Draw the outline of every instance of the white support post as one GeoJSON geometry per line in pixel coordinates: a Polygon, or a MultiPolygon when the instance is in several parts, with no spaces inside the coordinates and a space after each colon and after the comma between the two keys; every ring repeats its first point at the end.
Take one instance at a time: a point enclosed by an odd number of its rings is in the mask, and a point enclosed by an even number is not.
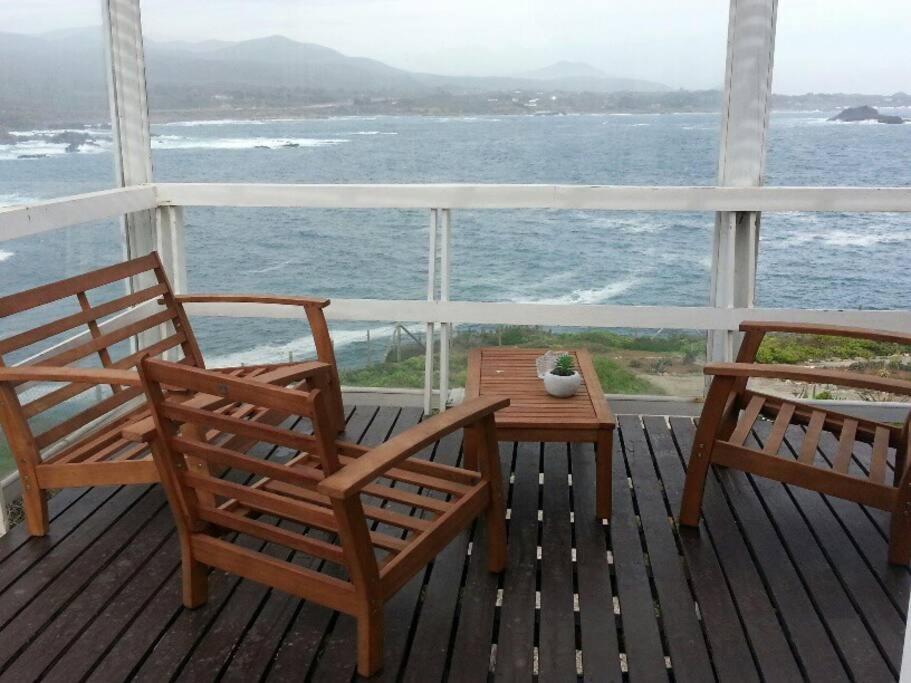
{"type": "MultiPolygon", "coordinates": [[[[425,345],[424,409],[424,415],[429,416],[432,412],[433,374],[434,322],[426,322],[425,345]]],[[[436,299],[436,273],[438,209],[431,209],[430,214],[428,264],[427,301],[433,303],[436,299]]]]}
{"type": "MultiPolygon", "coordinates": [[[[765,158],[770,103],[777,10],[777,0],[731,0],[718,174],[718,186],[748,187],[761,185],[765,158]]],[[[755,301],[756,265],[760,216],[758,212],[723,212],[717,212],[714,232],[711,289],[711,305],[719,308],[751,308],[755,301]]],[[[706,358],[711,361],[733,360],[735,332],[709,332],[706,358]]]]}
{"type": "MultiPolygon", "coordinates": [[[[156,248],[159,254],[167,276],[175,293],[179,294],[187,292],[187,278],[185,252],[183,215],[182,206],[162,206],[156,210],[156,227],[157,231],[156,248]]],[[[175,347],[165,351],[164,358],[175,362],[179,360],[181,355],[180,347],[175,347]]],[[[162,339],[168,335],[168,329],[163,325],[158,331],[162,339]]]]}
{"type": "MultiPolygon", "coordinates": [[[[450,255],[451,239],[450,234],[451,218],[450,209],[441,209],[440,282],[440,292],[439,301],[444,302],[449,302],[450,288],[451,260],[450,255]]],[[[452,323],[442,321],[440,335],[440,382],[439,411],[442,412],[446,410],[449,395],[450,347],[452,323]]]]}
{"type": "MultiPolygon", "coordinates": [[[[122,187],[152,183],[152,169],[149,120],[147,100],[140,6],[140,0],[101,0],[107,62],[107,77],[111,116],[115,169],[115,183],[122,187]]],[[[133,258],[148,253],[157,247],[154,211],[140,211],[125,215],[123,222],[125,258],[133,258]]],[[[135,288],[149,285],[142,282],[132,282],[131,286],[135,288]]]]}

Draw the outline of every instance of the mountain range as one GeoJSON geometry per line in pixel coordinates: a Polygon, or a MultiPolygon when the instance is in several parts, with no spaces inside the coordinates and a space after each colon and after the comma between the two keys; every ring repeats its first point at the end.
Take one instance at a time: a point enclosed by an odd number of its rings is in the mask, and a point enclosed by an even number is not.
{"type": "MultiPolygon", "coordinates": [[[[443,75],[406,71],[373,59],[349,56],[325,46],[299,42],[280,35],[235,42],[212,40],[198,42],[145,40],[147,78],[152,109],[208,108],[224,100],[254,101],[271,106],[335,101],[344,98],[423,97],[440,93],[457,96],[512,90],[531,91],[542,88],[552,91],[604,93],[621,92],[667,92],[671,88],[661,83],[612,76],[591,65],[575,62],[563,62],[518,74],[488,77],[443,75]]],[[[82,116],[106,112],[102,38],[100,28],[62,30],[40,35],[0,33],[0,122],[33,114],[82,116]]]]}

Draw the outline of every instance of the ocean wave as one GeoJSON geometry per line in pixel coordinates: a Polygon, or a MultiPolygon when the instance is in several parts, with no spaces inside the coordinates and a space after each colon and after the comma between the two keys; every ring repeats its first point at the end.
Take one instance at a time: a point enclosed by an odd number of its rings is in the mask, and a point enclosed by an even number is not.
{"type": "Polygon", "coordinates": [[[0,249],[0,263],[8,260],[14,256],[14,252],[11,252],[0,249]]]}
{"type": "Polygon", "coordinates": [[[561,296],[542,298],[524,298],[514,301],[518,303],[531,303],[561,305],[584,304],[597,304],[604,303],[628,291],[639,283],[640,279],[634,277],[607,285],[598,289],[576,289],[569,293],[561,296]]]}
{"type": "MultiPolygon", "coordinates": [[[[214,367],[232,367],[262,363],[287,361],[290,352],[297,358],[302,358],[315,354],[315,347],[312,336],[306,335],[284,343],[274,344],[264,344],[242,351],[225,354],[215,357],[211,362],[207,361],[207,365],[214,367]]],[[[336,350],[354,343],[366,342],[368,329],[359,330],[333,330],[332,335],[333,344],[336,350]]],[[[392,337],[395,327],[390,325],[369,328],[370,338],[374,340],[392,337]]]]}
{"type": "Polygon", "coordinates": [[[342,134],[347,135],[360,135],[364,136],[387,135],[398,135],[398,132],[390,131],[380,131],[371,130],[367,131],[356,131],[342,134]]]}
{"type": "Polygon", "coordinates": [[[215,120],[197,120],[179,121],[156,124],[156,126],[165,127],[189,127],[210,126],[233,125],[262,125],[266,123],[266,120],[244,119],[217,119],[215,120]]]}
{"type": "Polygon", "coordinates": [[[0,208],[30,204],[41,200],[35,198],[30,196],[14,193],[10,194],[0,194],[0,208]]]}
{"type": "Polygon", "coordinates": [[[45,140],[26,140],[14,145],[0,145],[0,160],[30,160],[75,153],[94,154],[108,152],[111,147],[111,142],[102,140],[92,144],[83,144],[78,146],[76,152],[67,152],[69,145],[65,143],[52,143],[45,140]]]}
{"type": "Polygon", "coordinates": [[[812,243],[820,243],[826,246],[845,248],[864,248],[873,247],[884,244],[899,244],[911,241],[911,232],[901,231],[891,231],[884,233],[869,233],[862,234],[856,231],[842,230],[834,230],[823,232],[803,232],[786,236],[784,240],[774,236],[762,240],[762,248],[787,249],[812,243]]]}
{"type": "Polygon", "coordinates": [[[159,135],[152,138],[152,148],[169,150],[182,149],[209,149],[240,150],[262,148],[274,149],[306,147],[320,147],[338,145],[349,141],[345,139],[303,138],[267,138],[263,137],[247,138],[195,138],[172,135],[159,135]]]}
{"type": "Polygon", "coordinates": [[[110,129],[93,128],[89,127],[87,128],[70,128],[48,129],[39,129],[20,131],[9,131],[9,134],[15,137],[49,137],[61,134],[68,133],[84,134],[90,136],[111,137],[112,133],[110,129]]]}

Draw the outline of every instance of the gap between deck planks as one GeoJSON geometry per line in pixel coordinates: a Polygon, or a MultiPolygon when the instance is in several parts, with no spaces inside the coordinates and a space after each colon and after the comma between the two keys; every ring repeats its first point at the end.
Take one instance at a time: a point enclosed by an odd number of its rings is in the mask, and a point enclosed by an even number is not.
{"type": "MultiPolygon", "coordinates": [[[[510,568],[502,578],[487,574],[483,524],[458,538],[387,607],[386,669],[376,680],[434,681],[521,680],[675,680],[679,681],[825,678],[890,679],[897,673],[910,574],[884,562],[888,515],[727,470],[712,473],[707,487],[704,520],[699,532],[674,526],[694,426],[690,418],[622,416],[615,439],[613,529],[594,519],[594,452],[590,444],[500,444],[509,504],[510,568]]],[[[100,680],[353,680],[353,620],[221,572],[212,574],[209,604],[193,611],[181,608],[176,580],[178,556],[168,512],[156,487],[68,490],[51,500],[51,535],[30,541],[18,528],[0,541],[0,661],[3,679],[100,680]]],[[[349,412],[348,438],[372,446],[420,421],[417,410],[359,407],[349,412]]],[[[421,455],[448,464],[459,463],[461,437],[456,433],[421,455]]],[[[800,453],[803,430],[789,430],[780,449],[800,453]]],[[[833,458],[837,441],[821,439],[817,457],[833,458]]],[[[869,455],[860,448],[852,467],[869,467],[869,455]]],[[[762,440],[770,425],[760,425],[751,437],[762,440]]]]}

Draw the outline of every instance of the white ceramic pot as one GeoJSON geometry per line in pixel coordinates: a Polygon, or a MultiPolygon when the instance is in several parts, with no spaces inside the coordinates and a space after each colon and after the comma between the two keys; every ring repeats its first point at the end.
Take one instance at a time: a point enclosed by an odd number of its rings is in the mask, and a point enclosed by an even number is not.
{"type": "Polygon", "coordinates": [[[581,383],[581,375],[576,371],[572,375],[566,376],[555,375],[551,372],[546,373],[543,378],[545,389],[551,396],[563,398],[573,396],[577,391],[581,383]]]}

